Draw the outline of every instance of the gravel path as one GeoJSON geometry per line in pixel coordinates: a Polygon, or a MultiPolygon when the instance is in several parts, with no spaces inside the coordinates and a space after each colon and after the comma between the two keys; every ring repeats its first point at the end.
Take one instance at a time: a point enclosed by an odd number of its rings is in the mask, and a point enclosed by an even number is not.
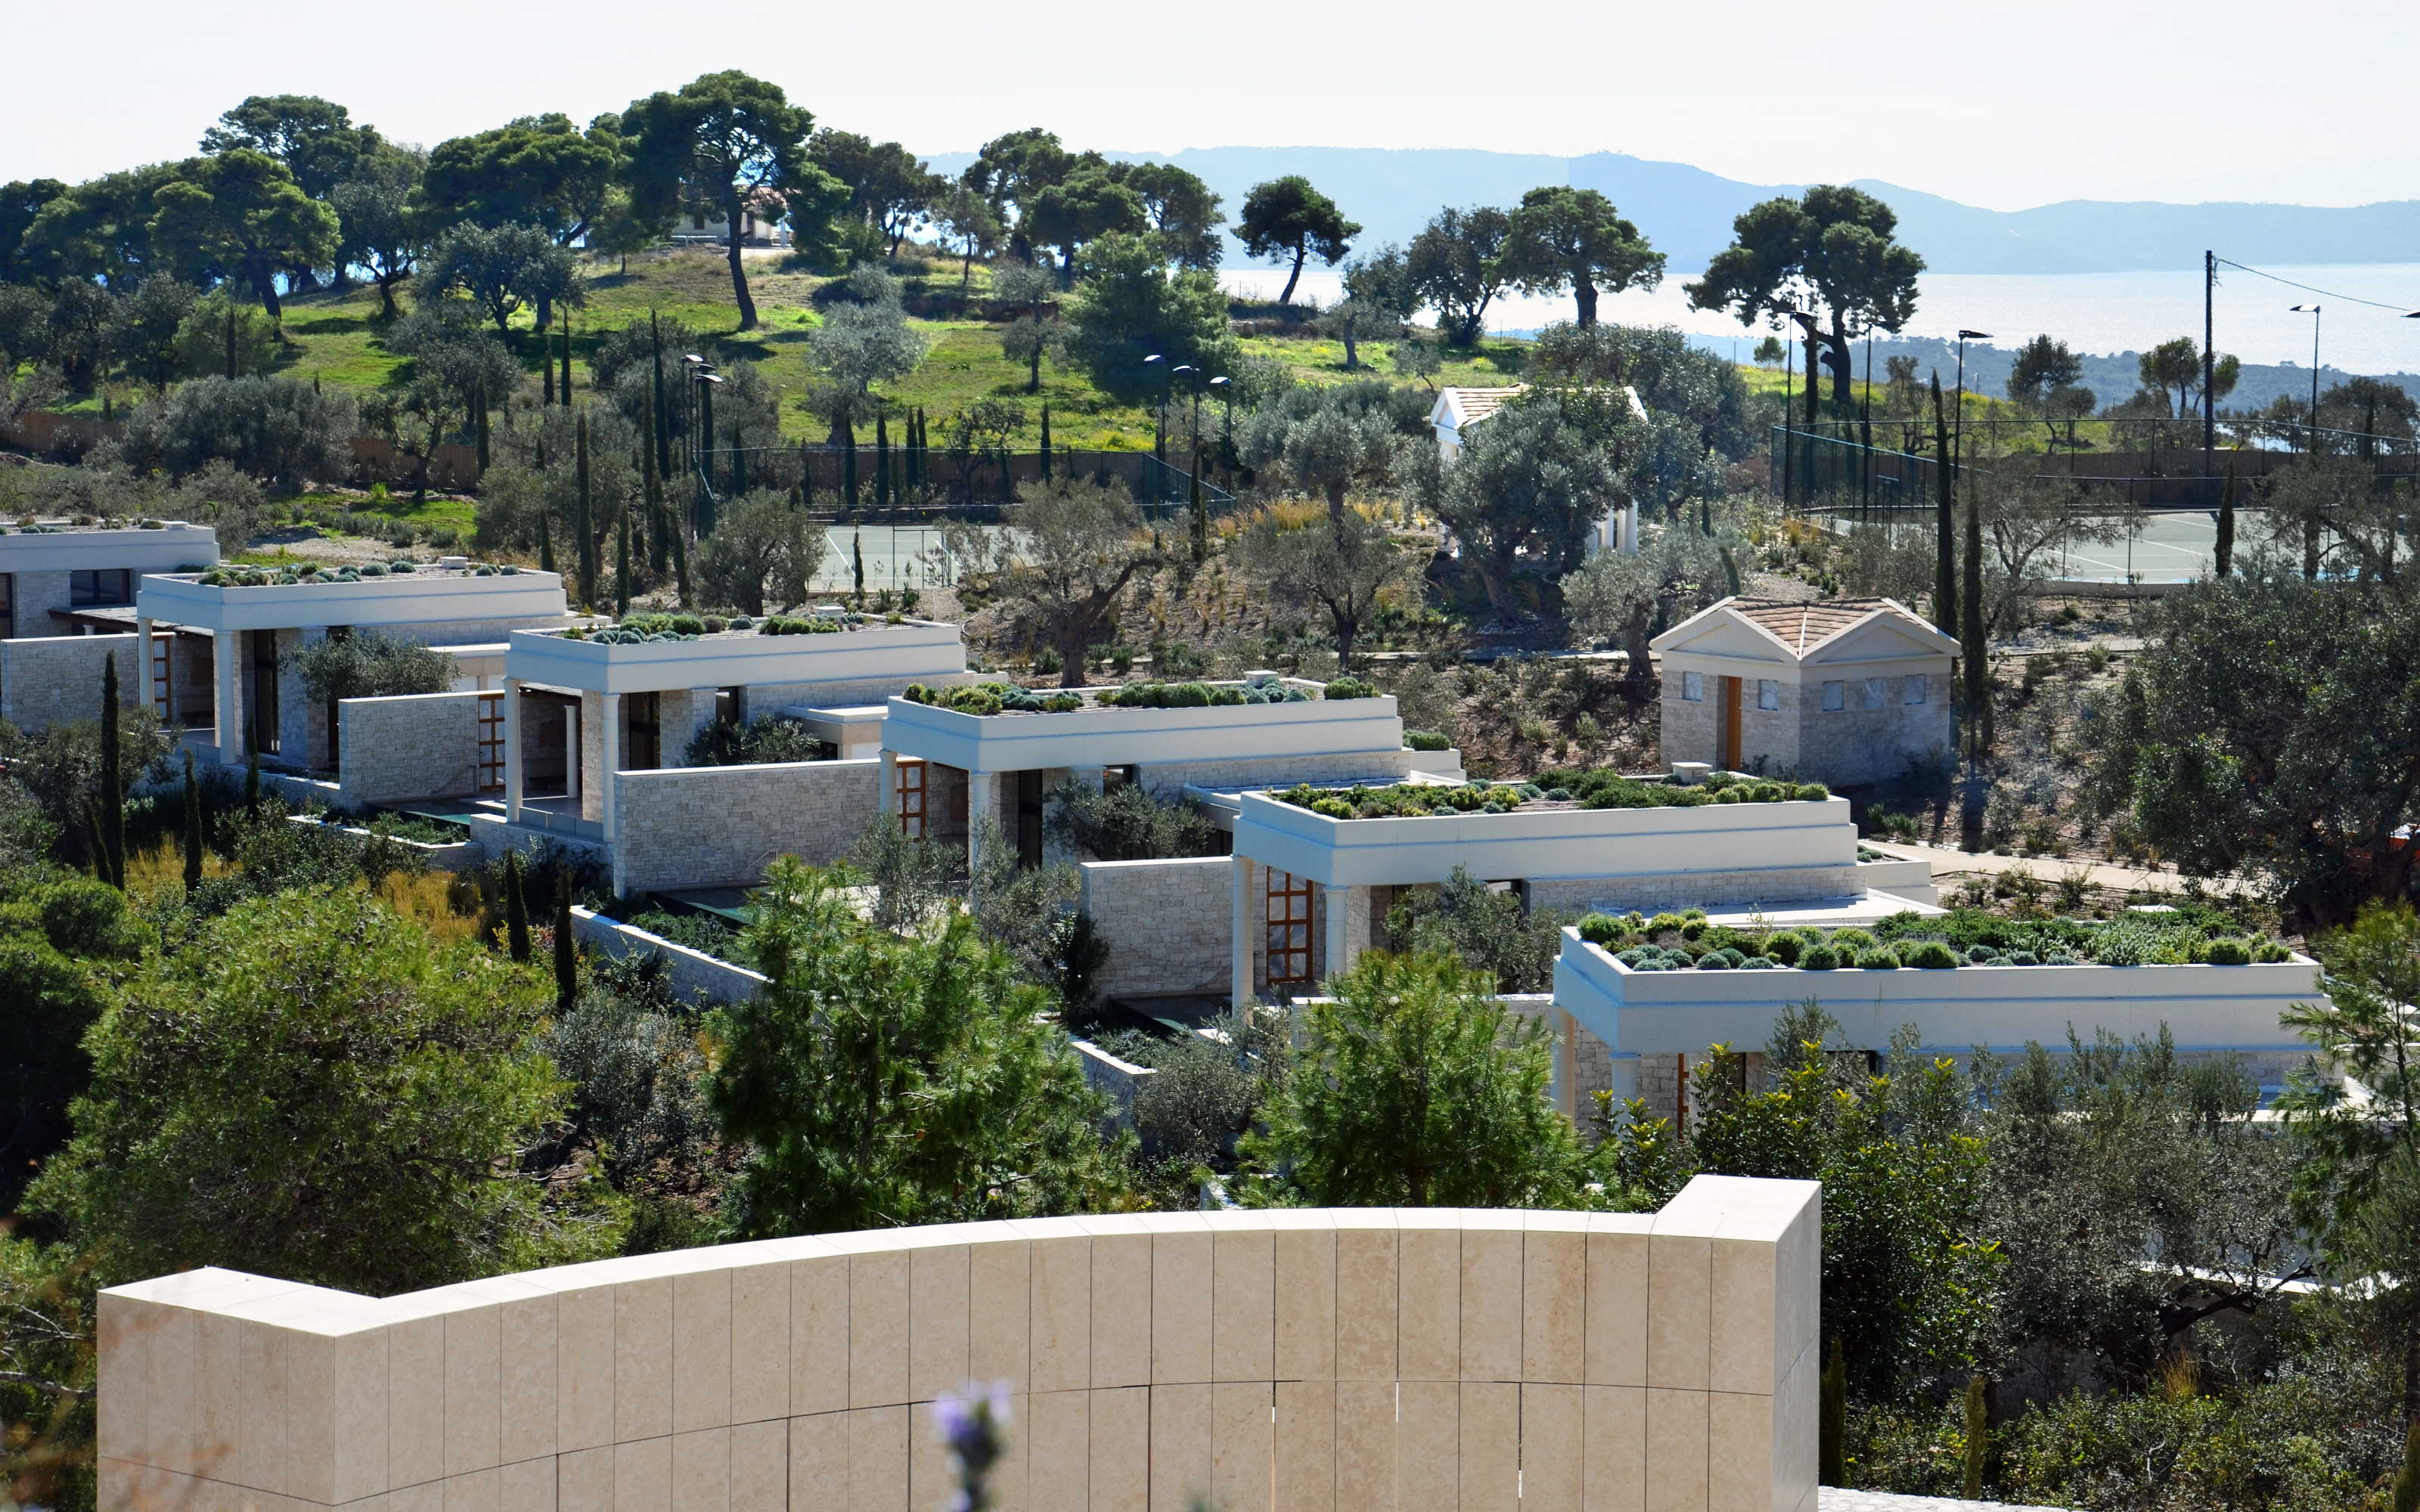
{"type": "MultiPolygon", "coordinates": [[[[2083,866],[2093,885],[2122,891],[2181,891],[2183,878],[2171,868],[2147,869],[2086,860],[1963,852],[1953,847],[1869,838],[1858,841],[1861,846],[1901,859],[1928,860],[1936,879],[1978,872],[1997,873],[2023,867],[2048,884],[2078,866],[2083,866]]],[[[2211,892],[2232,893],[2242,886],[2236,878],[2205,879],[2204,886],[2211,892]]]]}
{"type": "Polygon", "coordinates": [[[1819,1512],[1974,1512],[1978,1509],[1999,1508],[2003,1504],[1826,1488],[1821,1488],[1819,1494],[1819,1512]]]}

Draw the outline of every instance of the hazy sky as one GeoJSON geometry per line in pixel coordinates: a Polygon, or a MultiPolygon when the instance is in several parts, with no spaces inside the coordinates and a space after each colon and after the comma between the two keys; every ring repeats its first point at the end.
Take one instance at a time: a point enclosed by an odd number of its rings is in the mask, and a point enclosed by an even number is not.
{"type": "Polygon", "coordinates": [[[1640,5],[1622,0],[1536,0],[1520,7],[1302,0],[1289,5],[1200,8],[1120,3],[711,6],[606,0],[230,8],[144,0],[97,6],[11,0],[0,114],[0,177],[70,177],[189,152],[216,114],[250,93],[320,93],[401,140],[427,142],[557,109],[582,118],[712,69],[737,66],[776,81],[827,123],[933,151],[970,148],[1001,131],[1042,123],[1074,146],[1147,151],[1218,146],[1465,147],[1572,155],[1609,148],[1765,183],[1873,177],[1999,209],[2067,198],[2267,199],[2324,205],[2420,197],[2412,75],[2420,6],[2043,0],[2019,8],[1880,0],[1852,8],[1854,30],[1830,31],[1807,4],[1640,5]]]}

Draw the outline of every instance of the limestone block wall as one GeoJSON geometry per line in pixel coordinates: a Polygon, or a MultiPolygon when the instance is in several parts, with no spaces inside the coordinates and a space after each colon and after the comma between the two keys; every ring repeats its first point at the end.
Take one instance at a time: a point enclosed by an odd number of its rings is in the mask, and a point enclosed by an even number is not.
{"type": "Polygon", "coordinates": [[[15,636],[27,639],[78,636],[79,626],[53,619],[50,610],[72,609],[72,575],[71,571],[39,572],[17,571],[10,574],[15,636]]]}
{"type": "Polygon", "coordinates": [[[584,947],[590,947],[617,961],[631,955],[656,955],[664,962],[675,995],[706,1003],[752,1000],[769,982],[765,975],[719,959],[574,904],[572,911],[575,938],[584,947]]]}
{"type": "Polygon", "coordinates": [[[1432,1507],[1483,1512],[1814,1512],[1822,1205],[1817,1184],[1699,1176],[1659,1214],[1621,1215],[1461,1210],[1326,1210],[1058,1218],[803,1237],[597,1262],[380,1300],[211,1269],[108,1289],[99,1299],[99,1502],[101,1512],[908,1512],[945,1505],[954,1487],[931,1405],[971,1381],[1004,1386],[1014,1426],[993,1488],[1009,1512],[1173,1512],[1206,1495],[1229,1512],[1354,1512],[1432,1507]]]}
{"type": "Polygon", "coordinates": [[[53,724],[99,717],[105,657],[116,653],[122,705],[132,707],[139,692],[139,636],[128,635],[49,636],[0,640],[0,717],[29,732],[39,732],[53,724]]]}
{"type": "Polygon", "coordinates": [[[621,894],[654,888],[754,885],[776,857],[788,854],[813,864],[827,864],[843,856],[866,829],[876,811],[880,763],[861,760],[616,772],[616,832],[613,838],[615,890],[621,894]]]}
{"type": "Polygon", "coordinates": [[[1229,990],[1232,956],[1233,867],[1230,857],[1216,856],[1195,859],[1080,863],[1081,906],[1110,950],[1097,980],[1101,992],[1111,995],[1190,993],[1224,994],[1229,990]]]}
{"type": "Polygon", "coordinates": [[[345,700],[339,702],[339,784],[348,802],[360,804],[472,795],[477,784],[477,693],[465,692],[345,700]]]}
{"type": "Polygon", "coordinates": [[[1852,674],[1845,679],[1842,710],[1826,713],[1822,706],[1823,688],[1815,669],[1808,669],[1807,685],[1794,690],[1800,696],[1798,778],[1840,786],[1886,781],[1900,777],[1911,761],[1929,760],[1955,748],[1952,722],[1952,679],[1947,671],[1927,677],[1926,702],[1911,705],[1903,702],[1905,678],[1882,678],[1885,704],[1876,710],[1862,707],[1864,680],[1852,674]]]}

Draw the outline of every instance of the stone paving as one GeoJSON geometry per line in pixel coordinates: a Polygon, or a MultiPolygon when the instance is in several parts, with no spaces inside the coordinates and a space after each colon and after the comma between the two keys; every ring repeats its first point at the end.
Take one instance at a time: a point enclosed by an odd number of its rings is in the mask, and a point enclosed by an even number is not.
{"type": "Polygon", "coordinates": [[[1827,1488],[1820,1488],[1819,1502],[1820,1512],[1978,1512],[1982,1509],[2002,1507],[2005,1504],[1827,1488]]]}

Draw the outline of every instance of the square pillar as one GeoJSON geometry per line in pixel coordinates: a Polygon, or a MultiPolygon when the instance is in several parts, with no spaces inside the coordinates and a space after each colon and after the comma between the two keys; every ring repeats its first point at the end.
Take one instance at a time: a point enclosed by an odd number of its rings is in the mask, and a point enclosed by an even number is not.
{"type": "Polygon", "coordinates": [[[156,700],[153,674],[154,642],[151,618],[137,616],[137,707],[151,707],[156,700]]]}
{"type": "Polygon", "coordinates": [[[880,751],[876,811],[880,816],[893,813],[897,805],[897,753],[886,746],[880,751]]]}
{"type": "Polygon", "coordinates": [[[1351,908],[1353,888],[1349,886],[1334,886],[1322,884],[1321,891],[1326,912],[1324,926],[1326,976],[1337,977],[1349,972],[1358,950],[1351,927],[1351,908]]]}
{"type": "Polygon", "coordinates": [[[995,817],[1000,781],[998,773],[971,772],[968,774],[969,810],[968,851],[969,874],[971,878],[978,872],[985,822],[995,817]]]}
{"type": "Polygon", "coordinates": [[[1253,952],[1249,923],[1254,864],[1248,856],[1237,855],[1232,857],[1231,1009],[1240,1016],[1248,1001],[1253,996],[1253,952]]]}
{"type": "Polygon", "coordinates": [[[600,721],[599,817],[605,838],[610,844],[614,837],[616,785],[615,775],[621,764],[620,717],[623,696],[609,693],[602,696],[602,716],[600,721]]]}
{"type": "Polygon", "coordinates": [[[1575,1098],[1575,1021],[1571,1013],[1557,1005],[1549,1009],[1548,1020],[1554,1034],[1550,1100],[1566,1118],[1577,1123],[1575,1098]]]}
{"type": "Polygon", "coordinates": [[[215,683],[214,727],[222,765],[241,767],[245,760],[243,736],[244,721],[238,661],[246,649],[244,632],[220,630],[213,640],[215,683]]]}
{"type": "Polygon", "coordinates": [[[566,799],[580,803],[582,810],[579,817],[585,817],[585,764],[586,748],[582,716],[585,712],[586,694],[580,703],[564,705],[566,737],[566,799]]]}
{"type": "Polygon", "coordinates": [[[505,748],[505,792],[506,820],[508,824],[520,824],[523,789],[523,763],[521,748],[521,679],[507,677],[503,699],[504,734],[505,748]]]}

